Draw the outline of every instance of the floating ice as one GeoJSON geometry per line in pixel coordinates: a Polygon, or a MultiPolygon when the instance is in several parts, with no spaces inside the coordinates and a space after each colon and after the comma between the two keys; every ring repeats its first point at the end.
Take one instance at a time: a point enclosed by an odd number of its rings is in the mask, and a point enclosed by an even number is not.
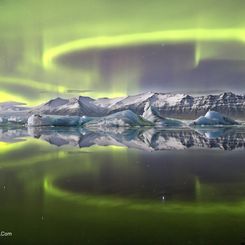
{"type": "Polygon", "coordinates": [[[218,112],[214,111],[209,111],[204,115],[206,116],[202,116],[192,122],[191,123],[190,125],[225,125],[238,125],[239,123],[232,119],[225,116],[224,116],[218,112]]]}

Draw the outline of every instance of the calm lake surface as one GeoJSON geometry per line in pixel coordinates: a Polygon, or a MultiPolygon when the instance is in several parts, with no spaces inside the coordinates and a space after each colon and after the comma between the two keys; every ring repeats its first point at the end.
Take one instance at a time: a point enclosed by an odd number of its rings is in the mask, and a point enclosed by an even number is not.
{"type": "MultiPolygon", "coordinates": [[[[1,244],[9,244],[13,243],[24,244],[243,244],[245,239],[245,151],[242,144],[243,132],[227,134],[223,140],[228,148],[216,148],[214,143],[205,142],[209,147],[188,147],[176,149],[168,146],[162,149],[148,151],[145,146],[140,150],[133,147],[125,147],[125,143],[102,146],[96,137],[90,135],[94,142],[86,145],[83,138],[87,132],[73,133],[77,130],[73,130],[65,136],[68,141],[64,142],[64,136],[67,130],[54,131],[47,129],[31,137],[26,134],[27,129],[9,130],[1,130],[2,136],[0,144],[0,230],[13,233],[11,237],[1,237],[1,244]],[[233,147],[235,140],[235,145],[240,147],[233,147]]],[[[183,143],[186,136],[190,138],[191,134],[180,132],[175,136],[160,132],[162,142],[167,137],[174,137],[183,143]]],[[[210,141],[217,139],[208,134],[210,141]]],[[[135,138],[128,138],[128,142],[132,143],[135,138]]],[[[215,134],[220,139],[220,135],[215,134]]]]}

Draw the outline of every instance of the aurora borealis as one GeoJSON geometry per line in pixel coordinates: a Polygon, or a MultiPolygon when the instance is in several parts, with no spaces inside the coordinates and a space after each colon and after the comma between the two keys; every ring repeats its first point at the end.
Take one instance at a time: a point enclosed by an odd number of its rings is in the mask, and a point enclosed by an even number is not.
{"type": "MultiPolygon", "coordinates": [[[[41,128],[45,131],[22,125],[2,124],[0,130],[0,231],[13,232],[13,237],[0,237],[0,244],[101,244],[189,244],[243,244],[245,240],[245,164],[244,138],[227,133],[236,129],[227,127],[222,136],[197,129],[195,134],[185,136],[178,128],[179,141],[168,133],[163,137],[155,136],[153,141],[150,134],[139,135],[129,128],[131,134],[125,134],[123,130],[117,129],[128,144],[124,144],[111,136],[109,127],[97,138],[92,134],[87,135],[78,127],[41,128]],[[210,148],[186,148],[181,150],[179,142],[190,146],[202,132],[206,138],[201,137],[201,142],[208,144],[210,148]],[[226,145],[237,145],[236,150],[219,150],[226,145]],[[167,147],[157,148],[158,142],[167,147]],[[145,142],[151,147],[148,153],[145,142]],[[213,147],[218,140],[219,144],[213,147]]],[[[123,0],[0,0],[0,102],[9,101],[25,102],[29,107],[59,96],[66,98],[82,95],[96,98],[124,96],[144,92],[177,92],[193,94],[216,93],[227,91],[245,94],[245,0],[123,0]]],[[[170,131],[167,127],[162,130],[170,131]]]]}
{"type": "Polygon", "coordinates": [[[17,1],[4,1],[0,2],[0,55],[0,101],[12,100],[26,102],[31,105],[39,103],[56,96],[68,97],[80,94],[95,97],[107,96],[112,97],[152,90],[159,91],[181,91],[193,93],[197,93],[209,90],[228,90],[244,92],[245,86],[245,48],[245,20],[244,16],[245,3],[241,0],[223,0],[222,4],[212,0],[203,1],[199,0],[177,1],[118,1],[104,0],[82,1],[74,0],[70,1],[56,0],[33,1],[29,0],[17,1]]]}

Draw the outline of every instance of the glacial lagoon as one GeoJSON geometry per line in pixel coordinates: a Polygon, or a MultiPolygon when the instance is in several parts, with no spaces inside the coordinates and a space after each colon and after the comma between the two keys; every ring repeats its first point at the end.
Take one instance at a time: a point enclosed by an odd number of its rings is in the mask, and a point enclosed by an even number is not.
{"type": "Polygon", "coordinates": [[[17,128],[1,128],[0,174],[0,216],[4,231],[13,233],[12,237],[6,237],[2,240],[7,243],[25,241],[29,244],[34,244],[37,240],[44,244],[79,244],[115,244],[172,244],[242,244],[245,240],[244,226],[245,222],[245,129],[241,127],[226,127],[185,129],[167,128],[163,130],[146,128],[136,129],[113,129],[105,131],[95,131],[78,128],[47,127],[31,128],[21,127],[17,128]]]}

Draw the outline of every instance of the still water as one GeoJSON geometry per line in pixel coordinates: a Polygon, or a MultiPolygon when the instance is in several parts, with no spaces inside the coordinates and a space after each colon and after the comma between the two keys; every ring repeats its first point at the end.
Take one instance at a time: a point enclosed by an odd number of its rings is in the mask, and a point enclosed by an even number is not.
{"type": "Polygon", "coordinates": [[[1,129],[0,156],[0,231],[12,232],[12,236],[0,237],[0,244],[144,244],[243,244],[245,240],[245,133],[243,129],[193,130],[140,131],[92,132],[75,129],[24,129],[26,128],[10,129],[1,129]]]}

